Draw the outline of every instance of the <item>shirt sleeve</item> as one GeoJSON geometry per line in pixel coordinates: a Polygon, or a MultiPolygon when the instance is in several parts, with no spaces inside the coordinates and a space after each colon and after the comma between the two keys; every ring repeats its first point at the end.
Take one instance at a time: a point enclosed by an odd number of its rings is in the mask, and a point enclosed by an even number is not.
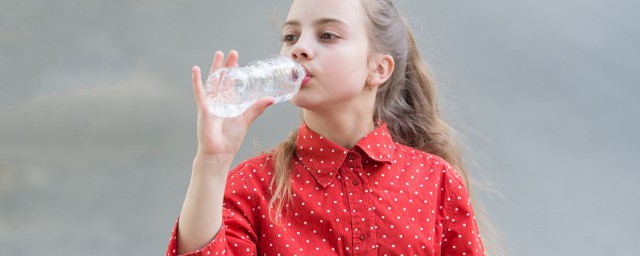
{"type": "MultiPolygon", "coordinates": [[[[253,214],[252,207],[258,206],[257,196],[253,195],[251,190],[245,183],[243,169],[248,168],[247,164],[241,165],[239,169],[230,171],[225,189],[225,195],[223,201],[223,223],[220,230],[209,244],[198,250],[181,255],[189,256],[230,255],[257,255],[257,251],[256,244],[258,240],[255,228],[255,218],[253,214]]],[[[177,256],[178,221],[175,222],[165,256],[177,256]]]]}
{"type": "Polygon", "coordinates": [[[465,255],[469,256],[474,255],[485,255],[484,247],[481,238],[473,209],[467,188],[464,183],[461,175],[448,163],[444,162],[442,186],[443,203],[442,216],[442,228],[441,255],[465,255]]]}

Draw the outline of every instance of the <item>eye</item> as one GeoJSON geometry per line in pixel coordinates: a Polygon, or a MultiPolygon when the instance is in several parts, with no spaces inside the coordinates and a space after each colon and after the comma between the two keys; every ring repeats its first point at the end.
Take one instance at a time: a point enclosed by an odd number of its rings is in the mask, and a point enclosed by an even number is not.
{"type": "Polygon", "coordinates": [[[291,42],[296,40],[299,38],[295,35],[289,34],[282,36],[282,41],[285,42],[291,42]]]}
{"type": "Polygon", "coordinates": [[[337,36],[331,33],[326,32],[324,33],[320,36],[321,41],[322,40],[332,40],[336,38],[337,36]]]}

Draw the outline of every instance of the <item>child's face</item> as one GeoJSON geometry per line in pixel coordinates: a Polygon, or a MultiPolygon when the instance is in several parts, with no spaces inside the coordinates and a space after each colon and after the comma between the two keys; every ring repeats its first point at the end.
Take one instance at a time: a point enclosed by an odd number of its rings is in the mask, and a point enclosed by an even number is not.
{"type": "Polygon", "coordinates": [[[338,108],[345,112],[345,107],[366,106],[372,102],[372,96],[375,101],[375,94],[365,89],[365,83],[369,73],[369,69],[367,64],[369,47],[365,22],[367,18],[359,0],[295,0],[292,5],[287,20],[283,29],[283,46],[280,54],[292,57],[306,68],[312,77],[291,100],[294,105],[307,109],[324,110],[334,110],[338,108]]]}

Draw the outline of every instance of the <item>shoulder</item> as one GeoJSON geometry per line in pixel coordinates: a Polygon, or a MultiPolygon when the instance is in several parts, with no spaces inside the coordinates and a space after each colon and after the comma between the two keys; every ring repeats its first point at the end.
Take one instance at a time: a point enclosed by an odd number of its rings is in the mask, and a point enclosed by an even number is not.
{"type": "Polygon", "coordinates": [[[405,145],[398,143],[396,143],[395,157],[398,162],[408,162],[413,165],[418,165],[423,170],[433,173],[443,181],[449,183],[449,179],[453,183],[460,183],[464,184],[462,175],[448,161],[437,155],[427,152],[405,145]]]}
{"type": "Polygon", "coordinates": [[[256,173],[271,172],[273,164],[273,154],[270,152],[266,152],[253,157],[247,159],[241,162],[234,167],[230,170],[228,176],[230,177],[234,176],[238,176],[242,177],[251,175],[252,173],[256,173]]]}
{"type": "Polygon", "coordinates": [[[273,155],[270,151],[247,159],[241,162],[229,171],[227,178],[227,185],[232,187],[241,186],[248,188],[253,188],[254,191],[258,191],[254,188],[263,188],[264,189],[268,188],[274,173],[273,166],[273,155]]]}

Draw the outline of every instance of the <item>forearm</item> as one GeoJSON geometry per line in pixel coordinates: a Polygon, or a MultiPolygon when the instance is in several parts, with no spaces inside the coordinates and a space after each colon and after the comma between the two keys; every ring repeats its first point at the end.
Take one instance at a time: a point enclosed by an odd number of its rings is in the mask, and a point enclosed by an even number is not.
{"type": "Polygon", "coordinates": [[[191,179],[180,216],[178,227],[178,254],[194,251],[203,247],[211,241],[217,234],[221,228],[222,222],[222,213],[224,193],[227,175],[232,159],[227,157],[216,157],[196,155],[193,164],[191,179]]]}

